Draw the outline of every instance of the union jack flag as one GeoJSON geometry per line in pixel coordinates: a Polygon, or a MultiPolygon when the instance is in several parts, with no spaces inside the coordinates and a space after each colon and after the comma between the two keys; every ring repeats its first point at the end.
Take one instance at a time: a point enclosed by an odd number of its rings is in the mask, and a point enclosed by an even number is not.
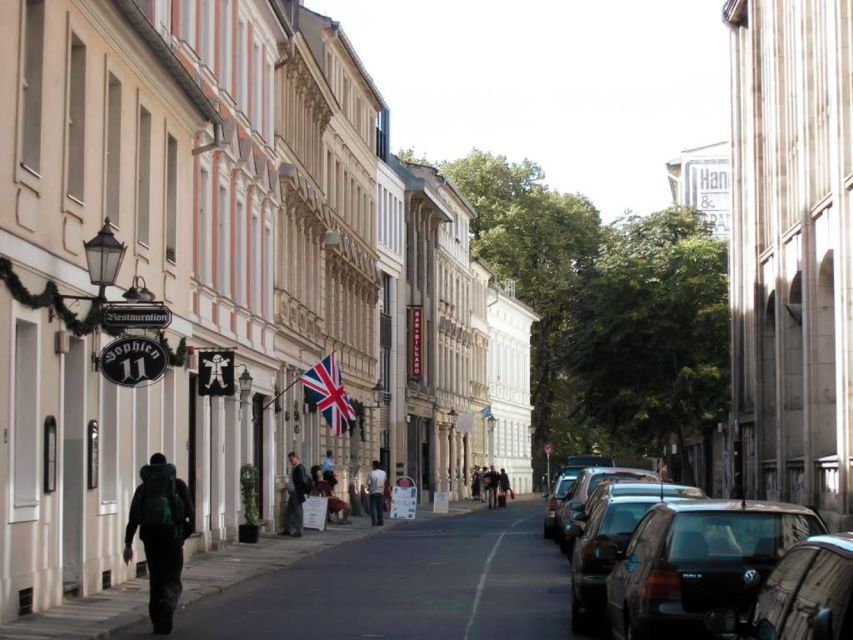
{"type": "Polygon", "coordinates": [[[334,354],[330,354],[302,375],[302,383],[337,436],[341,436],[346,429],[348,422],[356,420],[356,413],[344,386],[340,369],[335,359],[334,354]]]}

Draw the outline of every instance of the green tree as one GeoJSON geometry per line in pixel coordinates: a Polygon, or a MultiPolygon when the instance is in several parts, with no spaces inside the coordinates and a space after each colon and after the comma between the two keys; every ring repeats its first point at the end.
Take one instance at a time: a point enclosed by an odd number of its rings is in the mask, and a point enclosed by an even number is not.
{"type": "Polygon", "coordinates": [[[682,469],[687,469],[683,436],[709,429],[726,415],[728,408],[729,323],[726,243],[713,238],[696,210],[675,207],[645,217],[629,216],[604,232],[600,254],[588,276],[576,311],[570,365],[580,384],[580,399],[584,414],[594,424],[605,426],[621,440],[635,442],[650,452],[657,451],[667,433],[674,433],[678,437],[682,469]]]}
{"type": "Polygon", "coordinates": [[[587,451],[593,437],[583,428],[584,418],[576,403],[575,381],[568,368],[567,355],[572,347],[573,311],[583,290],[584,272],[592,267],[599,241],[600,217],[594,206],[583,196],[553,192],[544,183],[544,174],[538,165],[528,160],[518,163],[475,149],[465,158],[441,164],[441,169],[478,210],[478,217],[472,226],[474,253],[494,268],[500,285],[507,279],[515,280],[517,296],[535,310],[542,318],[533,327],[531,339],[531,401],[534,406],[534,454],[538,456],[541,470],[541,444],[548,439],[557,441],[560,455],[576,452],[570,434],[576,434],[578,447],[587,451]]]}

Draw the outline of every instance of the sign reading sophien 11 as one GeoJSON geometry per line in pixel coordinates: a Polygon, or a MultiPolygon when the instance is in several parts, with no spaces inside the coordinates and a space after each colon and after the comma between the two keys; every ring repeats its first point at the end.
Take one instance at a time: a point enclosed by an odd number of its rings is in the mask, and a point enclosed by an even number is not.
{"type": "Polygon", "coordinates": [[[115,340],[104,348],[100,357],[100,368],[104,376],[115,384],[132,387],[143,382],[154,382],[163,376],[168,366],[168,354],[158,341],[146,337],[130,336],[115,340]]]}

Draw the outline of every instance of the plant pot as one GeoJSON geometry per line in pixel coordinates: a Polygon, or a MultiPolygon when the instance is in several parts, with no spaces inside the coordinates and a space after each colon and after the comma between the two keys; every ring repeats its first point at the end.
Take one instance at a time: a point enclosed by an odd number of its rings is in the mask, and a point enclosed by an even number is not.
{"type": "Polygon", "coordinates": [[[239,524],[238,539],[239,543],[257,543],[259,540],[260,527],[257,525],[239,524]]]}

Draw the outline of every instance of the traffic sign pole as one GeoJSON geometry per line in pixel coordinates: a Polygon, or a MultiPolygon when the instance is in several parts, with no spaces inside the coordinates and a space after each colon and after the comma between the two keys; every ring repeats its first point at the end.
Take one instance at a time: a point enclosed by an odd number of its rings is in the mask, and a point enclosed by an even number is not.
{"type": "MultiPolygon", "coordinates": [[[[547,471],[547,483],[549,487],[551,482],[550,469],[550,453],[546,451],[547,471]]],[[[549,490],[547,486],[545,490],[549,490]]]]}

